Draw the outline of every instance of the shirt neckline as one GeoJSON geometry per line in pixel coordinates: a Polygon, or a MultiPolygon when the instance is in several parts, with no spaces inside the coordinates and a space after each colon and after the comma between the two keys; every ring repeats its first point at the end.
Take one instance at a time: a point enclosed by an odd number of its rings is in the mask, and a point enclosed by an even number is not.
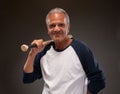
{"type": "Polygon", "coordinates": [[[55,45],[53,41],[53,49],[58,52],[61,52],[67,49],[73,42],[73,38],[71,38],[72,40],[72,42],[67,46],[63,49],[62,50],[56,49],[55,50],[55,45]]]}

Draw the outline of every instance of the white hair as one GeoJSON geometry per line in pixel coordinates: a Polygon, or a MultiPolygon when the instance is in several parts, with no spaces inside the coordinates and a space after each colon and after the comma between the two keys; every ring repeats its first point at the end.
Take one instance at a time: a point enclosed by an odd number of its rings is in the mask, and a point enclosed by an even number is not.
{"type": "Polygon", "coordinates": [[[51,9],[48,13],[46,17],[46,23],[48,26],[49,16],[51,13],[61,13],[65,14],[66,18],[66,22],[69,24],[70,23],[70,19],[68,14],[64,9],[60,8],[53,8],[55,9],[51,9]]]}

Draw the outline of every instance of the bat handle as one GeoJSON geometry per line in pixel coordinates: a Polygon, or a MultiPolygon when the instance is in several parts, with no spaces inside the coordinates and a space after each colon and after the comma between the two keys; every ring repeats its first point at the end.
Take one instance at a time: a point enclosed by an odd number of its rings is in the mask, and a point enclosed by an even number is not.
{"type": "MultiPolygon", "coordinates": [[[[29,50],[27,49],[33,48],[37,48],[37,45],[36,44],[30,45],[22,44],[21,47],[21,51],[26,52],[29,50]]],[[[43,44],[45,46],[54,41],[52,40],[47,40],[49,41],[44,41],[43,44]]]]}

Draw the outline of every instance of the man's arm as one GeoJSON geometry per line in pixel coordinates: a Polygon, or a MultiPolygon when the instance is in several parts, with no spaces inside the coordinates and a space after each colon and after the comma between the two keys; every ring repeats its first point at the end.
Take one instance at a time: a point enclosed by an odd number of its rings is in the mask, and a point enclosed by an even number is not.
{"type": "Polygon", "coordinates": [[[23,71],[26,73],[32,73],[33,71],[34,60],[36,55],[31,53],[32,52],[30,52],[27,59],[25,64],[23,68],[23,71]]]}
{"type": "Polygon", "coordinates": [[[30,83],[37,79],[38,78],[42,77],[41,76],[39,62],[39,57],[36,55],[44,49],[43,40],[35,40],[30,44],[36,44],[37,46],[37,48],[32,48],[29,53],[27,59],[23,68],[23,82],[26,83],[30,83]]]}
{"type": "Polygon", "coordinates": [[[98,62],[97,63],[91,51],[87,46],[86,44],[80,41],[76,40],[75,39],[72,45],[78,56],[80,60],[84,70],[88,79],[88,92],[89,90],[88,94],[89,94],[89,92],[92,94],[96,94],[101,90],[104,88],[105,88],[105,83],[106,85],[105,80],[105,78],[103,72],[100,68],[98,62]]]}
{"type": "Polygon", "coordinates": [[[105,88],[105,77],[103,71],[102,69],[101,71],[101,69],[98,62],[96,61],[90,49],[88,47],[84,55],[84,63],[86,64],[84,68],[86,72],[86,74],[88,78],[89,83],[88,84],[88,88],[89,92],[93,93],[91,94],[96,94],[101,90],[104,88],[105,88]]]}

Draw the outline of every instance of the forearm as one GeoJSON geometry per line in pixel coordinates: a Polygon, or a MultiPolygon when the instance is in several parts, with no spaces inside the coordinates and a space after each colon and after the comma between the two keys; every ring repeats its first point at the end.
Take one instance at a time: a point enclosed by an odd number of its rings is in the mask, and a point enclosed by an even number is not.
{"type": "Polygon", "coordinates": [[[36,60],[36,58],[37,57],[35,53],[31,53],[31,51],[28,56],[27,60],[26,61],[25,65],[24,65],[24,68],[23,68],[23,83],[31,83],[36,80],[37,78],[41,78],[42,76],[39,70],[41,70],[39,69],[39,60],[36,60]],[[35,71],[36,69],[37,71],[35,71]],[[38,64],[38,65],[35,65],[38,64]],[[37,62],[37,63],[36,63],[37,62]],[[36,67],[37,66],[37,67],[36,67]]]}
{"type": "Polygon", "coordinates": [[[25,63],[24,68],[23,66],[23,71],[26,73],[32,73],[34,69],[33,67],[34,65],[35,54],[33,54],[30,52],[25,63]]]}

